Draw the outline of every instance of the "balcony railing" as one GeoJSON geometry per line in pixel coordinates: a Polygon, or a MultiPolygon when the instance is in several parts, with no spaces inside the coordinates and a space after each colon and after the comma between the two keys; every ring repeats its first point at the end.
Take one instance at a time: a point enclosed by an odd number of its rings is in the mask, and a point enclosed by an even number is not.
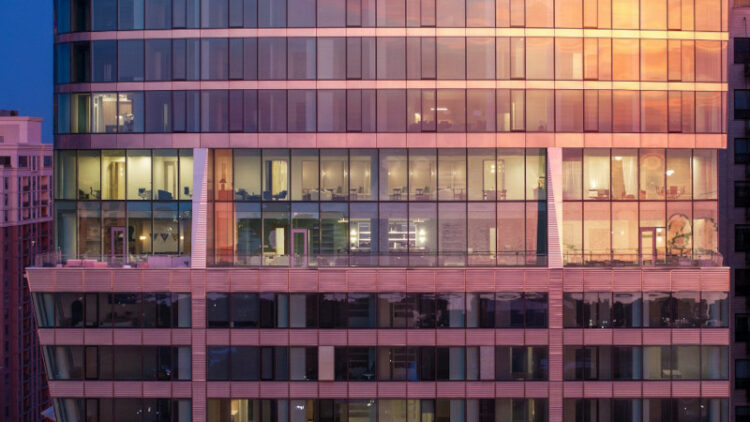
{"type": "Polygon", "coordinates": [[[625,266],[642,267],[719,267],[723,266],[723,256],[717,252],[697,253],[687,256],[668,254],[610,253],[612,252],[593,252],[585,252],[565,253],[563,257],[563,262],[566,267],[621,267],[625,266]]]}
{"type": "Polygon", "coordinates": [[[479,253],[468,253],[458,252],[454,253],[402,252],[379,253],[371,252],[356,252],[350,251],[337,254],[285,255],[266,253],[262,255],[254,254],[210,254],[208,261],[208,266],[215,267],[281,267],[304,268],[359,267],[408,267],[413,268],[438,267],[547,267],[547,256],[534,251],[519,251],[496,253],[483,252],[479,253]]]}
{"type": "MultiPolygon", "coordinates": [[[[496,254],[353,254],[281,255],[270,254],[260,255],[226,254],[212,254],[207,259],[209,267],[330,268],[341,267],[409,267],[414,268],[439,267],[547,267],[549,257],[536,253],[519,252],[496,254]]],[[[670,267],[674,268],[697,267],[723,267],[723,256],[717,252],[694,254],[689,256],[667,255],[621,254],[589,252],[585,253],[563,253],[564,267],[670,267]]],[[[65,255],[59,252],[35,255],[35,267],[90,268],[190,268],[190,255],[153,254],[149,255],[65,255]]]]}
{"type": "Polygon", "coordinates": [[[170,255],[166,254],[150,255],[65,255],[60,252],[50,252],[52,253],[38,254],[35,257],[35,267],[80,268],[190,268],[190,255],[170,255]]]}

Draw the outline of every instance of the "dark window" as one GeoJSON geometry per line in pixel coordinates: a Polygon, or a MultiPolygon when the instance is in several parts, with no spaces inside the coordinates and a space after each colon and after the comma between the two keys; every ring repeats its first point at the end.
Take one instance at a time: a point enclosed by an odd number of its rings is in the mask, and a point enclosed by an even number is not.
{"type": "Polygon", "coordinates": [[[438,328],[447,328],[449,327],[462,328],[466,326],[466,298],[464,293],[438,293],[436,296],[436,319],[438,328]]]}
{"type": "Polygon", "coordinates": [[[113,82],[117,81],[117,41],[94,41],[91,48],[92,52],[91,64],[92,68],[92,82],[113,82]]]}
{"type": "Polygon", "coordinates": [[[374,294],[360,293],[350,293],[348,296],[347,312],[348,318],[348,328],[376,328],[376,295],[374,294]]]}
{"type": "Polygon", "coordinates": [[[258,328],[258,295],[255,293],[233,293],[231,296],[231,324],[232,328],[258,328]]]}
{"type": "Polygon", "coordinates": [[[229,65],[228,78],[231,80],[242,80],[244,76],[244,72],[243,68],[245,59],[244,58],[244,40],[240,38],[231,38],[229,41],[229,65]]]}
{"type": "Polygon", "coordinates": [[[224,38],[205,38],[201,40],[201,80],[228,80],[229,61],[228,40],[224,38]]]}
{"type": "Polygon", "coordinates": [[[316,20],[316,0],[287,0],[289,10],[294,12],[289,13],[287,26],[291,28],[306,27],[314,27],[316,20]]]}
{"type": "Polygon", "coordinates": [[[200,104],[201,114],[200,127],[203,132],[228,132],[228,91],[224,90],[205,90],[201,92],[201,100],[200,104]]]}
{"type": "Polygon", "coordinates": [[[163,133],[172,131],[172,91],[145,91],[145,108],[146,112],[145,121],[145,132],[154,133],[163,133]]]}
{"type": "Polygon", "coordinates": [[[258,347],[246,346],[231,347],[231,379],[237,381],[257,381],[259,377],[258,369],[259,359],[258,347]]]}
{"type": "Polygon", "coordinates": [[[257,19],[259,28],[282,28],[286,26],[287,6],[286,1],[270,0],[258,0],[258,10],[257,19]]]}
{"type": "Polygon", "coordinates": [[[735,225],[735,252],[750,252],[750,225],[743,224],[735,225]]]}
{"type": "Polygon", "coordinates": [[[735,420],[737,421],[746,420],[750,420],[750,406],[736,406],[735,409],[735,420]],[[747,419],[744,418],[749,418],[747,419]]]}
{"type": "Polygon", "coordinates": [[[316,128],[316,90],[287,90],[287,97],[288,108],[287,115],[288,119],[287,126],[287,132],[314,132],[316,128]]]}
{"type": "Polygon", "coordinates": [[[113,348],[113,362],[115,363],[113,367],[113,375],[115,380],[140,380],[143,376],[143,362],[141,358],[141,346],[119,346],[113,348]]]}
{"type": "Polygon", "coordinates": [[[525,328],[547,328],[548,314],[548,297],[547,293],[530,293],[524,293],[525,315],[525,328]]]}
{"type": "Polygon", "coordinates": [[[670,328],[674,322],[675,316],[674,302],[671,299],[669,292],[647,292],[643,294],[644,327],[655,328],[670,328]]]}
{"type": "Polygon", "coordinates": [[[71,55],[70,62],[70,82],[76,83],[77,82],[90,82],[90,42],[76,42],[70,44],[70,51],[71,55]]]}
{"type": "Polygon", "coordinates": [[[735,138],[734,143],[734,158],[735,164],[750,164],[750,138],[735,138]]]}
{"type": "Polygon", "coordinates": [[[144,44],[143,40],[125,40],[118,42],[118,80],[122,82],[139,82],[144,80],[144,44]]]}
{"type": "Polygon", "coordinates": [[[55,327],[66,328],[76,328],[83,327],[84,315],[84,299],[83,295],[75,293],[58,293],[55,308],[55,327]]]}
{"type": "Polygon", "coordinates": [[[171,0],[146,0],[145,9],[145,29],[172,29],[172,24],[171,20],[172,16],[172,11],[171,0]]]}
{"type": "Polygon", "coordinates": [[[261,90],[258,95],[258,132],[285,132],[287,123],[286,112],[287,108],[286,103],[286,96],[287,92],[284,90],[261,90]]]}
{"type": "Polygon", "coordinates": [[[201,28],[226,28],[228,25],[228,17],[229,13],[227,0],[201,0],[201,28]]]}
{"type": "Polygon", "coordinates": [[[675,328],[696,328],[701,326],[701,309],[700,292],[672,292],[672,300],[675,314],[675,318],[672,327],[675,328]]]}
{"type": "Polygon", "coordinates": [[[496,346],[495,362],[496,380],[548,380],[548,352],[547,347],[517,346],[496,346]]]}
{"type": "Polygon", "coordinates": [[[378,328],[407,328],[407,321],[411,319],[409,302],[405,293],[378,293],[378,328]]]}
{"type": "Polygon", "coordinates": [[[170,306],[171,299],[169,293],[143,293],[143,328],[171,328],[171,311],[170,306]]]}
{"type": "Polygon", "coordinates": [[[206,349],[206,379],[210,381],[219,380],[228,380],[230,372],[230,355],[235,348],[227,346],[208,346],[206,349]]]}
{"type": "Polygon", "coordinates": [[[207,293],[206,298],[206,306],[207,324],[208,328],[229,328],[229,299],[227,293],[207,293]]]}
{"type": "Polygon", "coordinates": [[[734,181],[734,207],[750,207],[750,181],[734,181]]]}
{"type": "MultiPolygon", "coordinates": [[[[613,365],[612,370],[612,379],[617,380],[636,380],[641,379],[641,373],[640,368],[642,365],[642,351],[640,346],[611,346],[612,353],[610,358],[613,365]]],[[[605,358],[608,356],[601,356],[605,358]]]]}
{"type": "MultiPolygon", "coordinates": [[[[4,166],[5,167],[10,167],[11,163],[10,157],[8,156],[0,156],[0,165],[4,166]]],[[[46,156],[45,156],[45,159],[48,157],[46,156]]],[[[45,164],[46,164],[46,160],[45,160],[45,164]]]]}
{"type": "Polygon", "coordinates": [[[348,379],[351,381],[361,381],[374,380],[376,372],[376,347],[348,347],[348,379]]]}
{"type": "Polygon", "coordinates": [[[168,81],[172,80],[172,40],[166,39],[150,39],[145,41],[145,81],[168,81]]]}
{"type": "Polygon", "coordinates": [[[263,293],[259,295],[259,310],[260,328],[280,328],[288,326],[287,320],[288,308],[287,304],[288,300],[287,295],[270,293],[263,293]]]}
{"type": "Polygon", "coordinates": [[[245,38],[243,44],[243,80],[258,80],[257,50],[258,46],[257,38],[245,38]]]}
{"type": "Polygon", "coordinates": [[[746,120],[750,119],[750,90],[734,90],[734,120],[746,120]]]}
{"type": "Polygon", "coordinates": [[[736,359],[735,362],[735,385],[736,389],[748,389],[750,386],[750,360],[746,359],[736,359]]]}
{"type": "Polygon", "coordinates": [[[739,64],[745,64],[750,63],[750,38],[743,38],[735,37],[734,40],[734,63],[739,64]]]}
{"type": "Polygon", "coordinates": [[[140,293],[116,293],[112,295],[112,320],[114,328],[140,328],[142,325],[142,299],[140,293]]]}
{"type": "Polygon", "coordinates": [[[287,65],[286,38],[260,38],[258,41],[258,80],[283,80],[287,78],[287,65]]]}
{"type": "Polygon", "coordinates": [[[524,324],[524,314],[523,293],[497,293],[495,299],[495,328],[523,328],[524,324]]]}
{"type": "Polygon", "coordinates": [[[642,326],[642,300],[641,293],[613,293],[612,318],[612,327],[617,328],[637,328],[642,326]]]}
{"type": "Polygon", "coordinates": [[[319,326],[321,328],[347,328],[347,323],[346,304],[347,298],[345,293],[325,293],[320,295],[320,303],[319,307],[320,311],[319,326]]]}
{"type": "Polygon", "coordinates": [[[735,342],[746,342],[750,341],[750,314],[735,314],[735,342]]]}
{"type": "Polygon", "coordinates": [[[28,157],[26,156],[18,156],[18,167],[21,168],[27,168],[28,166],[28,157]]]}
{"type": "Polygon", "coordinates": [[[98,1],[91,2],[91,13],[92,23],[91,27],[93,31],[108,31],[117,29],[117,0],[100,0],[98,1]]]}
{"type": "Polygon", "coordinates": [[[119,30],[138,30],[143,29],[143,19],[144,15],[143,6],[143,0],[119,0],[119,30]]]}

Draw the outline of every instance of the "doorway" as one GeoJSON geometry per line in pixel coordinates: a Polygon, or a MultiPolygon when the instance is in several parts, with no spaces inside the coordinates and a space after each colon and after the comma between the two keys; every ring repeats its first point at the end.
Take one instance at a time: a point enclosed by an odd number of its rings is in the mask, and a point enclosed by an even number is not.
{"type": "Polygon", "coordinates": [[[111,227],[110,236],[110,264],[117,265],[124,264],[125,253],[126,249],[126,227],[111,227]]]}
{"type": "Polygon", "coordinates": [[[308,267],[309,263],[308,255],[309,249],[309,240],[308,229],[302,229],[298,228],[291,230],[292,238],[292,246],[293,250],[292,265],[294,267],[301,267],[303,268],[308,267]]]}
{"type": "Polygon", "coordinates": [[[662,227],[645,227],[640,229],[639,243],[640,257],[640,264],[644,266],[654,266],[664,260],[665,256],[665,236],[666,230],[662,227]]]}

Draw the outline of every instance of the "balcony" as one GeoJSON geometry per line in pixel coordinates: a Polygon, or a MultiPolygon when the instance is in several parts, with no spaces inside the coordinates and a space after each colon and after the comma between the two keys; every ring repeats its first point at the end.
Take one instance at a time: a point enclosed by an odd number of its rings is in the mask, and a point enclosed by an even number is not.
{"type": "Polygon", "coordinates": [[[142,269],[151,268],[190,268],[190,255],[184,255],[73,255],[75,256],[64,255],[58,252],[50,252],[52,253],[36,254],[34,267],[57,268],[138,268],[142,269]]]}
{"type": "Polygon", "coordinates": [[[208,267],[259,267],[326,268],[361,267],[442,268],[481,267],[545,267],[549,264],[545,252],[533,251],[475,252],[438,252],[404,248],[400,251],[376,252],[357,250],[344,251],[337,253],[322,253],[306,254],[305,248],[300,248],[301,253],[285,254],[267,251],[261,254],[214,253],[209,255],[208,267]]]}
{"type": "Polygon", "coordinates": [[[690,255],[679,255],[659,253],[650,254],[634,253],[619,253],[592,251],[588,252],[568,252],[563,255],[563,262],[565,267],[661,267],[674,268],[719,267],[723,266],[723,256],[718,252],[694,253],[690,255]]]}

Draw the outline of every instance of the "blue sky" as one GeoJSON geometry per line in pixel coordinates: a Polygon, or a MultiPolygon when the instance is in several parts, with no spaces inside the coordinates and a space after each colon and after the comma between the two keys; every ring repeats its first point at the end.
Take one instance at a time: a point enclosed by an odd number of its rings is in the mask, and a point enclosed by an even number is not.
{"type": "Polygon", "coordinates": [[[52,143],[52,120],[53,112],[52,101],[53,97],[52,46],[53,42],[52,23],[53,19],[52,0],[0,0],[0,109],[16,109],[22,114],[44,118],[43,135],[43,142],[52,143]]]}

